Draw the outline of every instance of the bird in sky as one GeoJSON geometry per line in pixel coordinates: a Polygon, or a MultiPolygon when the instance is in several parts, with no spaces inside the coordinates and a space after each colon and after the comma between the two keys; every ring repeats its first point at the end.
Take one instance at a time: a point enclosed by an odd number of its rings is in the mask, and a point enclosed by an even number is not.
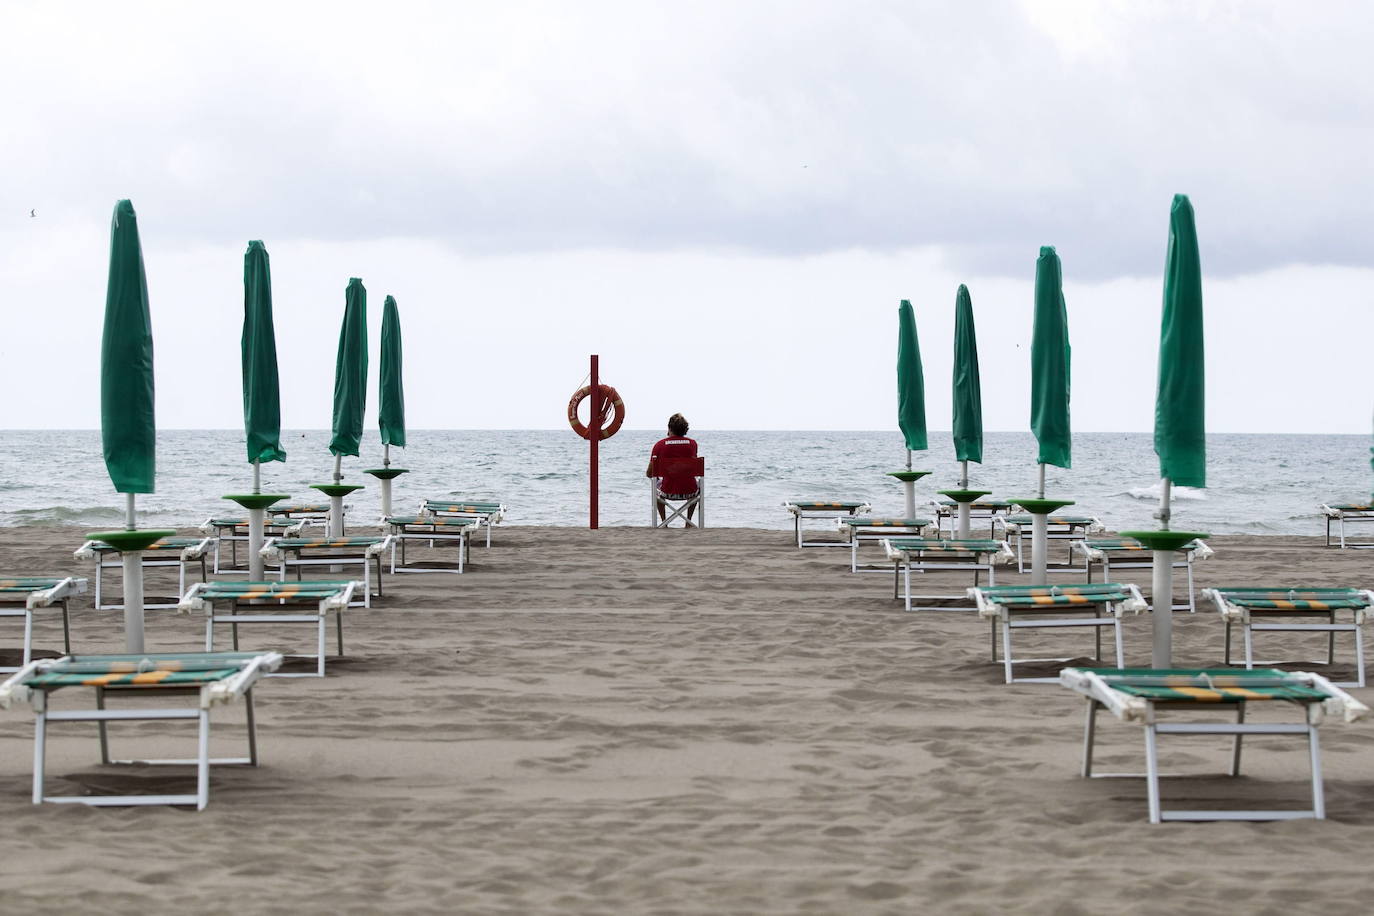
{"type": "Polygon", "coordinates": [[[36,210],[31,208],[30,215],[31,219],[36,217],[36,210]]]}

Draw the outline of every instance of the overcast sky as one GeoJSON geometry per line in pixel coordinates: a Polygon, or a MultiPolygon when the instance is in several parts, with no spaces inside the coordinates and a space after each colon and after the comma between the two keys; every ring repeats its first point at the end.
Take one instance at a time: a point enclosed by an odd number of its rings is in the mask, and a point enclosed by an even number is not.
{"type": "MultiPolygon", "coordinates": [[[[374,381],[383,296],[397,296],[404,330],[409,427],[556,428],[593,352],[629,407],[629,428],[656,427],[679,409],[700,429],[895,429],[896,307],[906,297],[916,306],[931,429],[949,429],[954,291],[968,284],[977,319],[987,429],[1028,429],[1032,283],[1039,246],[1055,245],[1062,257],[1073,349],[1075,431],[1151,429],[1164,254],[1172,194],[1189,193],[1196,210],[1204,274],[1210,431],[1368,433],[1374,394],[1367,355],[1374,344],[1374,54],[1374,5],[1360,2],[837,2],[263,3],[0,3],[0,83],[6,87],[0,150],[0,372],[6,394],[0,428],[99,426],[98,358],[113,203],[130,197],[139,215],[154,325],[160,426],[230,428],[242,423],[238,368],[245,243],[264,239],[272,260],[285,426],[328,426],[334,353],[348,278],[361,276],[369,292],[374,381]]],[[[375,437],[375,386],[366,422],[375,437]]]]}

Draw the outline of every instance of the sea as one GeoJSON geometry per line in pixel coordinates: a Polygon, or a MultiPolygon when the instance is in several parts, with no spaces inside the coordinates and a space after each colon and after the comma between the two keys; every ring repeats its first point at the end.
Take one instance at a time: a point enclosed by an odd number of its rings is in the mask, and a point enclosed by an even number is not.
{"type": "MultiPolygon", "coordinates": [[[[782,504],[789,499],[860,499],[871,502],[877,515],[901,515],[905,506],[902,485],[885,472],[906,468],[906,453],[897,431],[692,431],[707,462],[706,519],[709,526],[784,529],[793,525],[782,504]]],[[[1174,488],[1172,528],[1223,534],[1319,535],[1325,530],[1319,506],[1325,502],[1364,502],[1371,497],[1370,438],[1364,435],[1209,435],[1206,489],[1174,488]]],[[[412,511],[426,497],[498,499],[507,505],[509,524],[582,527],[589,523],[589,444],[568,430],[410,430],[407,449],[392,449],[391,465],[409,469],[393,483],[393,512],[412,511]]],[[[122,526],[125,501],[113,488],[105,469],[99,430],[0,430],[0,526],[122,526]]],[[[156,492],[137,497],[140,527],[187,527],[214,515],[238,514],[224,494],[251,492],[252,471],[239,430],[163,430],[158,432],[156,492]]],[[[1159,496],[1158,465],[1149,433],[1079,433],[1074,437],[1072,469],[1047,468],[1046,495],[1076,500],[1071,512],[1098,516],[1111,530],[1153,527],[1159,496]]],[[[600,443],[599,522],[601,526],[646,526],[651,516],[649,485],[643,474],[659,431],[625,430],[600,443]]],[[[296,501],[325,501],[309,484],[330,482],[333,465],[326,430],[290,430],[281,437],[288,459],[262,468],[263,492],[287,493],[296,501]]],[[[970,463],[970,485],[1002,498],[1035,495],[1036,443],[1030,433],[987,432],[982,464],[970,463]]],[[[958,486],[958,470],[949,433],[931,432],[931,449],[913,454],[913,468],[933,472],[916,484],[919,513],[939,491],[958,486]]],[[[364,440],[361,457],[343,458],[344,482],[367,485],[347,499],[351,519],[380,517],[379,484],[363,470],[382,466],[382,449],[373,431],[364,440]]]]}

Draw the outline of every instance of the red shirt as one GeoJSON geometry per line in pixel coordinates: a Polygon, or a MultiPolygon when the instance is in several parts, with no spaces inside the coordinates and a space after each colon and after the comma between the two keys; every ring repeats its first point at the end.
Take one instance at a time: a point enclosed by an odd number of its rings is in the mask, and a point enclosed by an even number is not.
{"type": "MultiPolygon", "coordinates": [[[[658,459],[681,458],[697,458],[697,442],[692,438],[671,436],[660,440],[653,447],[651,453],[651,465],[656,465],[658,459]]],[[[663,477],[660,484],[660,490],[665,493],[684,495],[696,493],[698,489],[695,476],[688,474],[663,477]]]]}

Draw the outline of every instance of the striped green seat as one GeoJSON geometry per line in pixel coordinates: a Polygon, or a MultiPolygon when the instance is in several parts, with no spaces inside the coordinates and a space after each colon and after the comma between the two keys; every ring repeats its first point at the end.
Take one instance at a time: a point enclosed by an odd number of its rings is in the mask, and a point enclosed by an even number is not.
{"type": "Polygon", "coordinates": [[[1043,586],[987,586],[980,589],[985,598],[995,604],[1020,607],[1087,604],[1099,604],[1109,602],[1123,602],[1133,597],[1125,585],[1113,583],[1043,586]]]}
{"type": "MultiPolygon", "coordinates": [[[[1051,525],[1090,525],[1097,522],[1096,518],[1089,516],[1057,515],[1049,515],[1046,522],[1051,525]]],[[[1006,521],[1011,524],[1028,526],[1033,524],[1034,518],[1031,514],[1017,514],[1006,517],[1006,521]]]]}
{"type": "Polygon", "coordinates": [[[331,507],[328,503],[298,503],[294,504],[280,504],[269,507],[267,511],[272,515],[303,514],[324,514],[329,512],[331,507]]]}
{"type": "MultiPolygon", "coordinates": [[[[1142,543],[1133,538],[1108,538],[1106,539],[1086,539],[1083,544],[1089,549],[1109,552],[1120,551],[1150,551],[1142,543]]],[[[1180,550],[1187,551],[1195,549],[1198,545],[1199,541],[1193,541],[1183,546],[1180,550]]]]}
{"type": "MultiPolygon", "coordinates": [[[[225,518],[210,518],[206,524],[216,527],[247,527],[251,520],[247,517],[227,517],[225,518]]],[[[264,523],[265,528],[288,528],[300,523],[288,518],[265,518],[264,523]]]]}
{"type": "Polygon", "coordinates": [[[1255,588],[1219,587],[1212,589],[1232,604],[1254,610],[1316,610],[1359,609],[1371,607],[1367,592],[1351,588],[1255,588]]]}
{"type": "Polygon", "coordinates": [[[116,686],[197,686],[214,683],[237,674],[246,664],[259,657],[261,653],[243,652],[193,653],[130,655],[94,655],[72,656],[58,661],[41,671],[33,673],[22,682],[25,686],[43,689],[54,689],[67,686],[111,687],[116,686]]]}
{"type": "Polygon", "coordinates": [[[1301,678],[1278,669],[1138,669],[1083,669],[1098,675],[1112,690],[1154,701],[1174,701],[1208,703],[1234,703],[1278,700],[1301,703],[1320,702],[1330,696],[1326,691],[1305,684],[1301,678]]]}
{"type": "Polygon", "coordinates": [[[424,506],[431,511],[450,512],[492,512],[501,508],[502,503],[491,501],[462,501],[427,499],[424,506]]]}
{"type": "Polygon", "coordinates": [[[30,577],[13,577],[11,578],[0,578],[0,592],[17,593],[27,593],[51,588],[64,580],[60,578],[30,577]]]}
{"type": "Polygon", "coordinates": [[[789,500],[787,505],[800,510],[854,510],[860,507],[868,505],[866,502],[860,501],[832,500],[789,500]]]}
{"type": "Polygon", "coordinates": [[[385,519],[388,524],[398,526],[425,526],[448,527],[472,527],[479,523],[478,519],[467,517],[424,516],[417,515],[413,516],[392,516],[385,519]]]}
{"type": "Polygon", "coordinates": [[[1329,503],[1325,506],[1330,509],[1351,512],[1361,512],[1374,511],[1374,505],[1364,504],[1351,504],[1329,503]]]}
{"type": "MultiPolygon", "coordinates": [[[[1008,509],[1014,504],[1012,501],[1000,499],[984,499],[980,498],[970,503],[966,503],[973,509],[1008,509]]],[[[957,501],[950,499],[942,499],[938,501],[941,506],[953,508],[960,505],[957,501]]]]}
{"type": "Polygon", "coordinates": [[[923,527],[931,524],[931,520],[922,518],[908,518],[888,517],[882,518],[866,516],[862,517],[848,517],[840,519],[840,523],[852,527],[923,527]]]}
{"type": "Polygon", "coordinates": [[[281,581],[263,582],[212,581],[203,585],[197,596],[209,600],[249,600],[260,599],[283,600],[322,600],[338,594],[352,583],[348,581],[308,580],[309,581],[285,582],[281,581]]]}
{"type": "Polygon", "coordinates": [[[280,549],[323,548],[369,547],[381,542],[383,538],[375,536],[354,536],[334,538],[327,537],[321,538],[276,538],[273,543],[280,549]]]}
{"type": "Polygon", "coordinates": [[[928,538],[893,538],[889,542],[895,550],[934,553],[994,552],[1001,550],[1003,542],[990,539],[950,539],[928,538]]]}

